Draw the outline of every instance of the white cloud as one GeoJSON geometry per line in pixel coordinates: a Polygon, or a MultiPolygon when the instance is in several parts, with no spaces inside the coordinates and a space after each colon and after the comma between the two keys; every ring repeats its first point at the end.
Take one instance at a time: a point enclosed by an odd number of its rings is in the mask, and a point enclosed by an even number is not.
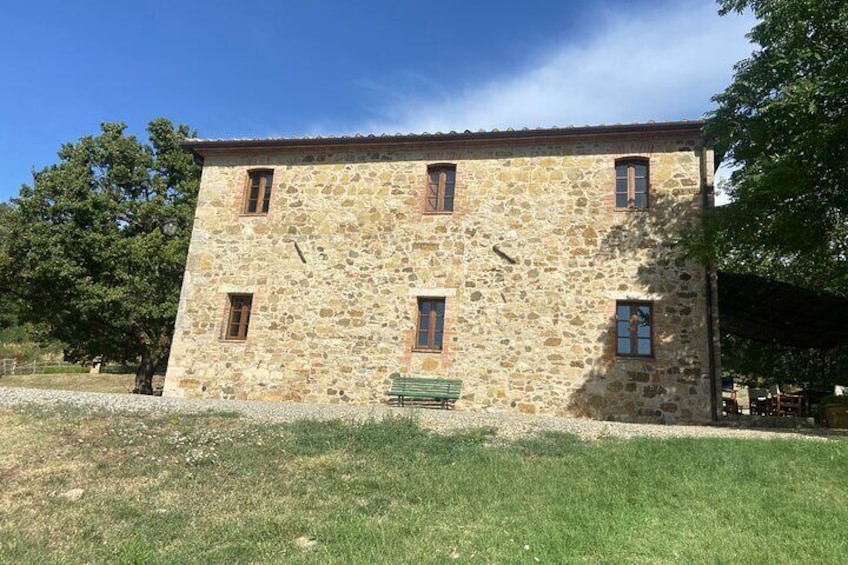
{"type": "MultiPolygon", "coordinates": [[[[380,118],[361,125],[360,132],[428,132],[485,128],[540,127],[697,118],[711,107],[710,97],[729,84],[734,63],[750,54],[752,49],[744,35],[755,23],[751,15],[718,17],[715,3],[684,1],[675,6],[664,5],[654,11],[602,16],[597,30],[580,43],[565,43],[554,47],[518,73],[492,78],[484,84],[467,84],[451,92],[429,90],[426,97],[380,86],[376,81],[362,81],[381,98],[380,118]]],[[[420,82],[428,81],[427,77],[419,77],[420,82]]]]}

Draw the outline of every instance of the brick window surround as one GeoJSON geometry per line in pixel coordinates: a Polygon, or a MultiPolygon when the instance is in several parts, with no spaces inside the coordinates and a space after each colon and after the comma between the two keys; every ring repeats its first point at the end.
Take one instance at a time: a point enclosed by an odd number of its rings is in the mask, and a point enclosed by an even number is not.
{"type": "Polygon", "coordinates": [[[653,357],[654,353],[653,342],[653,303],[641,301],[617,301],[616,306],[616,355],[620,357],[653,357]]]}
{"type": "Polygon", "coordinates": [[[248,170],[248,177],[244,200],[243,214],[256,215],[268,214],[273,182],[273,171],[268,169],[248,170]]]}
{"type": "Polygon", "coordinates": [[[435,164],[428,166],[427,172],[427,188],[425,206],[425,213],[437,214],[440,213],[452,213],[454,209],[454,205],[456,181],[456,164],[435,164]]]}
{"type": "Polygon", "coordinates": [[[444,297],[419,297],[417,301],[418,311],[415,340],[413,350],[420,351],[439,352],[443,350],[445,309],[446,302],[444,297]]]}
{"type": "Polygon", "coordinates": [[[249,326],[253,294],[228,294],[228,301],[229,305],[225,333],[225,340],[242,341],[246,340],[249,326]]]}
{"type": "Polygon", "coordinates": [[[649,180],[649,159],[641,157],[628,157],[615,160],[615,209],[644,209],[648,208],[649,180]]]}

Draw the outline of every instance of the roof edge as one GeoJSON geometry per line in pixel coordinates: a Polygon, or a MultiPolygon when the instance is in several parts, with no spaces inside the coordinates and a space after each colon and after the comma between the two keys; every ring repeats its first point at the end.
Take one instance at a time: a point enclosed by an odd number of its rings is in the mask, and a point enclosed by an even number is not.
{"type": "Polygon", "coordinates": [[[180,144],[184,147],[200,154],[207,150],[264,149],[305,148],[390,145],[399,146],[444,143],[469,143],[505,141],[520,142],[569,140],[579,138],[639,134],[694,134],[704,138],[704,120],[684,120],[678,121],[568,127],[564,128],[510,129],[472,132],[468,130],[463,132],[408,134],[395,134],[315,137],[251,139],[187,139],[180,144]]]}

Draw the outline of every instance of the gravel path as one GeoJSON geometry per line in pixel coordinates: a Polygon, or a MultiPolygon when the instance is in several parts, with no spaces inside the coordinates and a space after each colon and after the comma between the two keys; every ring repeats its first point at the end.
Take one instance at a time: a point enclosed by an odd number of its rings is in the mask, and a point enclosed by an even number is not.
{"type": "Polygon", "coordinates": [[[819,439],[848,437],[845,432],[822,430],[773,430],[700,426],[679,426],[609,422],[572,418],[560,418],[507,413],[485,413],[389,407],[385,405],[362,406],[220,400],[192,400],[107,393],[97,393],[9,387],[0,386],[0,408],[32,403],[44,406],[69,404],[92,410],[101,410],[124,413],[138,413],[152,416],[175,413],[234,412],[249,420],[259,422],[289,422],[304,419],[358,421],[383,418],[387,416],[415,416],[423,427],[439,432],[482,427],[496,427],[498,437],[511,439],[542,431],[555,431],[575,434],[588,439],[608,437],[622,438],[645,437],[773,438],[819,439]]]}

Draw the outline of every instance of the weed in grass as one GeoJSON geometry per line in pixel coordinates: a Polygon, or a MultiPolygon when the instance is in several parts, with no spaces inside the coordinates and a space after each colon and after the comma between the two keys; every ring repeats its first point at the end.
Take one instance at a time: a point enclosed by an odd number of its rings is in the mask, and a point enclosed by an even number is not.
{"type": "Polygon", "coordinates": [[[202,420],[208,418],[219,420],[224,419],[240,419],[244,417],[240,412],[232,411],[211,409],[207,409],[201,412],[194,412],[174,414],[162,419],[174,425],[178,425],[182,422],[191,422],[197,420],[202,420]]]}
{"type": "Polygon", "coordinates": [[[497,433],[497,429],[491,426],[485,426],[456,432],[447,436],[447,443],[454,445],[488,445],[492,443],[495,438],[497,433]]]}
{"type": "Polygon", "coordinates": [[[100,409],[63,402],[59,402],[49,405],[32,402],[26,402],[14,406],[8,409],[20,415],[28,422],[46,419],[64,418],[70,421],[89,415],[105,418],[109,416],[110,412],[105,409],[100,409]]]}
{"type": "Polygon", "coordinates": [[[581,453],[579,452],[589,444],[574,434],[566,434],[559,432],[548,432],[540,433],[530,437],[518,439],[512,444],[511,448],[516,450],[526,459],[564,459],[573,458],[581,453]]]}

